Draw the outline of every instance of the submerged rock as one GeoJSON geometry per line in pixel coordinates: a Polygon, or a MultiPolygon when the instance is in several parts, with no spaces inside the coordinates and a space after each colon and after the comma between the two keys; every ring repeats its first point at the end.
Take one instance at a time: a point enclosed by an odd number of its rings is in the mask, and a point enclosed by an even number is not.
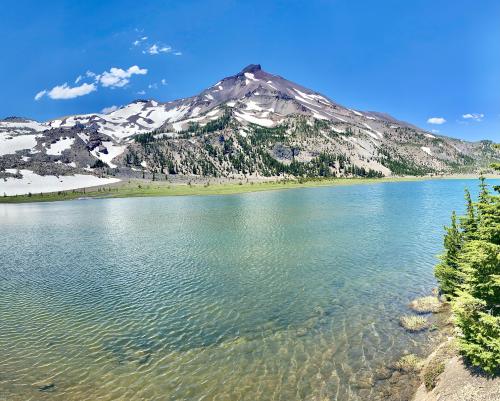
{"type": "Polygon", "coordinates": [[[442,308],[442,304],[439,299],[435,296],[428,296],[424,297],[418,298],[409,303],[409,307],[413,310],[418,313],[435,313],[440,312],[442,308]]]}
{"type": "Polygon", "coordinates": [[[356,380],[355,382],[351,383],[351,387],[361,389],[371,389],[374,385],[373,381],[370,379],[366,379],[362,380],[356,380]]]}
{"type": "Polygon", "coordinates": [[[400,325],[406,330],[410,332],[418,332],[428,328],[429,324],[427,319],[425,317],[419,316],[409,315],[405,315],[400,318],[400,325]]]}
{"type": "Polygon", "coordinates": [[[383,368],[377,369],[374,374],[374,379],[378,381],[385,380],[389,379],[392,375],[393,372],[391,370],[384,367],[383,368]]]}
{"type": "Polygon", "coordinates": [[[47,392],[54,391],[55,389],[55,383],[50,381],[46,382],[44,382],[36,383],[35,386],[40,392],[47,392]]]}
{"type": "Polygon", "coordinates": [[[139,334],[139,335],[131,334],[133,335],[119,337],[108,340],[104,342],[103,347],[105,350],[111,353],[119,364],[128,363],[135,363],[139,365],[143,365],[149,363],[154,353],[153,349],[155,345],[153,341],[139,334]]]}

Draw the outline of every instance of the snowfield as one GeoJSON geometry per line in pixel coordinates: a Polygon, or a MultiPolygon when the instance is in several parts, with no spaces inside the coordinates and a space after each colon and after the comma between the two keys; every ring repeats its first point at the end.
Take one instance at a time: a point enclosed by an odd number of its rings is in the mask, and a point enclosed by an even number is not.
{"type": "Polygon", "coordinates": [[[349,109],[349,111],[350,111],[356,115],[359,116],[363,117],[364,115],[361,113],[355,110],[349,109]]]}
{"type": "Polygon", "coordinates": [[[48,145],[46,145],[46,153],[50,155],[61,155],[64,150],[69,149],[70,149],[73,144],[75,140],[74,138],[69,138],[65,139],[61,139],[55,143],[51,144],[50,143],[50,148],[47,148],[48,145]]]}
{"type": "MultiPolygon", "coordinates": [[[[31,193],[44,193],[62,191],[102,185],[118,182],[121,180],[114,178],[101,178],[91,175],[77,174],[73,176],[41,176],[29,170],[19,170],[23,177],[20,179],[10,177],[5,179],[0,179],[0,195],[8,195],[6,196],[21,195],[31,193]]],[[[6,169],[7,172],[15,174],[16,169],[6,169]]]]}
{"type": "Polygon", "coordinates": [[[112,168],[116,168],[116,165],[112,163],[113,159],[123,153],[126,149],[127,145],[115,145],[110,141],[105,141],[101,143],[107,149],[108,153],[99,152],[99,148],[95,148],[91,153],[92,155],[106,163],[112,168]]]}
{"type": "Polygon", "coordinates": [[[37,122],[32,120],[29,120],[21,122],[8,121],[0,121],[0,129],[7,131],[10,131],[20,133],[25,133],[29,132],[33,130],[38,132],[46,130],[47,126],[42,123],[37,122]]]}
{"type": "Polygon", "coordinates": [[[255,116],[247,114],[242,111],[238,112],[240,113],[236,112],[235,113],[236,118],[240,121],[244,121],[266,127],[271,127],[275,125],[274,121],[266,118],[259,118],[255,116]]]}
{"type": "Polygon", "coordinates": [[[423,151],[429,155],[431,156],[433,155],[431,149],[428,147],[426,147],[422,146],[421,149],[423,151]]]}
{"type": "Polygon", "coordinates": [[[36,141],[37,135],[25,135],[13,136],[8,133],[0,133],[0,156],[8,154],[15,154],[19,150],[30,149],[37,145],[36,141]]]}

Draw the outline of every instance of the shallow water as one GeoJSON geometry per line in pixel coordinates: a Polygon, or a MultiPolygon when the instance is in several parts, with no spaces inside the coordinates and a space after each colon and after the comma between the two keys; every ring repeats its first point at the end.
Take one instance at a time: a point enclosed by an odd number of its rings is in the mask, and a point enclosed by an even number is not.
{"type": "Polygon", "coordinates": [[[407,305],[412,298],[428,293],[435,284],[431,270],[442,247],[442,226],[448,223],[451,210],[463,211],[463,191],[466,186],[476,191],[476,181],[445,180],[315,188],[224,196],[85,200],[44,204],[0,205],[0,400],[339,400],[370,400],[378,398],[375,373],[406,352],[423,353],[428,333],[407,335],[398,325],[398,316],[408,312],[407,305]],[[54,383],[53,387],[40,391],[41,385],[54,383]]]}

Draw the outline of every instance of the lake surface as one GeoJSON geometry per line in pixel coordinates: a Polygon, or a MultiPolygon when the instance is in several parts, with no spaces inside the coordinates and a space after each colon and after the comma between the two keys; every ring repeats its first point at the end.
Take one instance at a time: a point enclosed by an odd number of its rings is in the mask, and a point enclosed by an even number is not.
{"type": "Polygon", "coordinates": [[[313,188],[223,196],[85,200],[40,204],[0,205],[0,400],[324,400],[377,400],[376,372],[399,358],[404,352],[424,352],[428,333],[408,334],[398,326],[398,316],[409,312],[406,304],[415,297],[428,294],[435,285],[432,269],[442,248],[443,225],[448,223],[452,209],[462,212],[464,187],[476,192],[476,180],[443,180],[313,188]],[[54,384],[42,392],[39,387],[54,384]]]}

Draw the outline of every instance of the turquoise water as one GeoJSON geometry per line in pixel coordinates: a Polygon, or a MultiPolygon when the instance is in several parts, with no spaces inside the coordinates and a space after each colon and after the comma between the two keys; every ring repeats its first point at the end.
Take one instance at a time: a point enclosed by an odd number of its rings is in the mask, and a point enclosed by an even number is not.
{"type": "Polygon", "coordinates": [[[376,400],[380,395],[375,373],[406,352],[424,352],[428,333],[407,335],[398,325],[398,316],[408,312],[407,305],[412,298],[428,294],[435,284],[431,270],[442,247],[442,226],[448,223],[451,209],[463,210],[463,188],[476,189],[476,181],[444,180],[314,188],[223,196],[146,198],[86,200],[40,204],[0,205],[0,400],[132,400],[376,400]],[[55,384],[46,391],[40,391],[41,384],[55,384]]]}

